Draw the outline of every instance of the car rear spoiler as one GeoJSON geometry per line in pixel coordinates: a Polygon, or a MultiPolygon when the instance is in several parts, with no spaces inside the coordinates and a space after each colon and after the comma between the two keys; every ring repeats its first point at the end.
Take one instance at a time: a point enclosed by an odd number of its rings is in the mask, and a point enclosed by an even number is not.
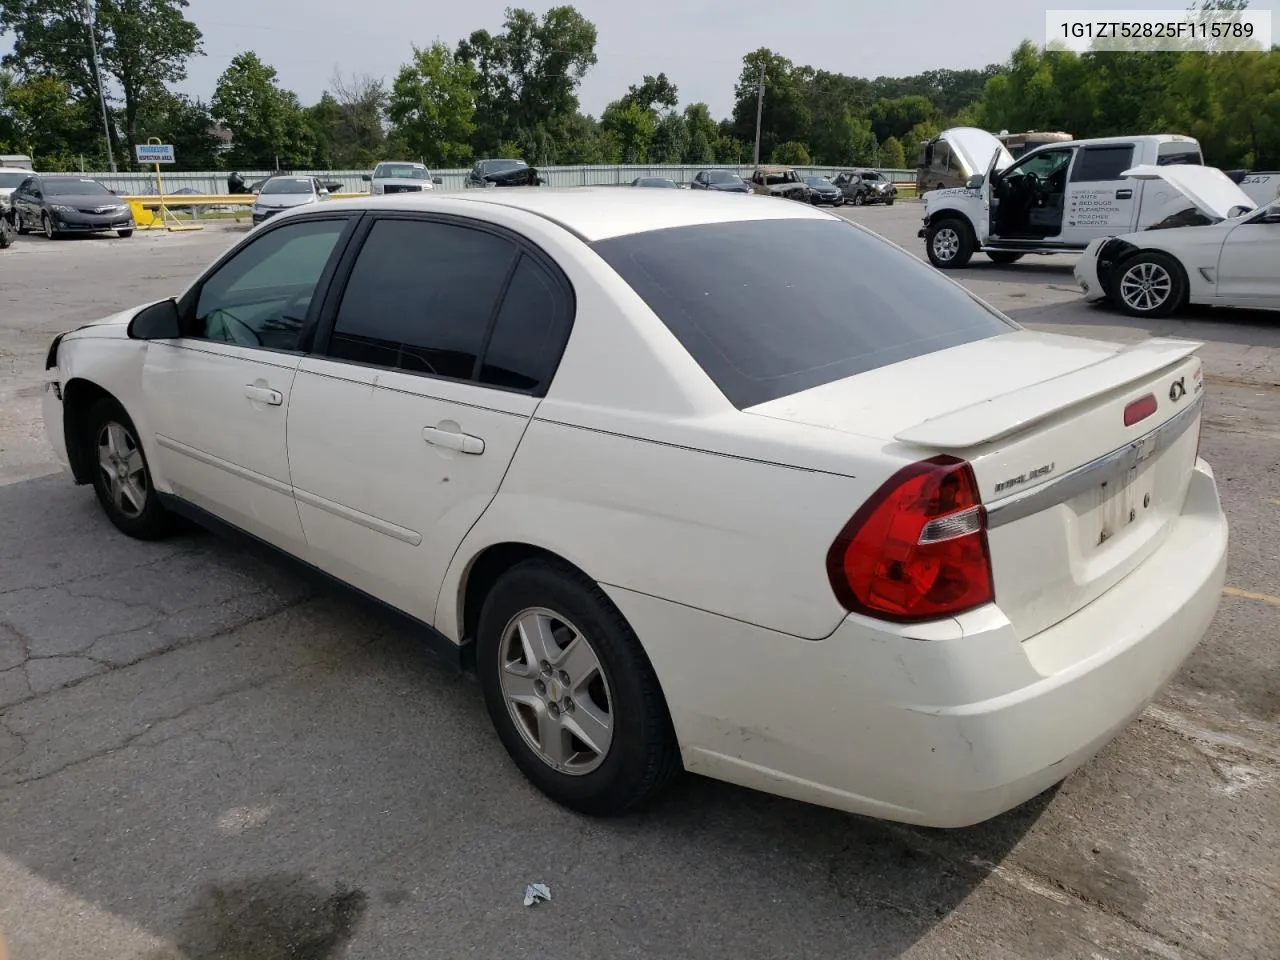
{"type": "Polygon", "coordinates": [[[1110,356],[1083,368],[925,420],[896,434],[895,439],[901,442],[937,449],[966,449],[1001,439],[1028,429],[1058,413],[1174,365],[1192,354],[1202,346],[1201,342],[1164,338],[1156,338],[1126,346],[1110,356]]]}

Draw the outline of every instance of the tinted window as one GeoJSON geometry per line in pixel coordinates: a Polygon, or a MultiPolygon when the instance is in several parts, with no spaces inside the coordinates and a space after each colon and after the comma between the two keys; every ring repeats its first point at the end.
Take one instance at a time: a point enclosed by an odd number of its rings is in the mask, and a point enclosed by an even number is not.
{"type": "Polygon", "coordinates": [[[1203,165],[1202,155],[1198,145],[1190,144],[1183,142],[1166,142],[1160,144],[1158,150],[1157,165],[1203,165]]]}
{"type": "Polygon", "coordinates": [[[328,352],[332,357],[456,379],[471,379],[502,286],[517,250],[511,241],[483,231],[446,223],[389,219],[376,221],[358,255],[339,308],[328,352]]]}
{"type": "Polygon", "coordinates": [[[844,221],[781,219],[689,226],[629,235],[596,242],[592,247],[636,290],[733,404],[745,408],[906,359],[1018,329],[914,256],[844,221]],[[852,265],[812,282],[812,264],[825,261],[852,265]]]}
{"type": "Polygon", "coordinates": [[[1107,146],[1087,147],[1082,149],[1071,174],[1072,182],[1113,181],[1122,179],[1123,172],[1131,168],[1134,149],[1132,144],[1107,146]]]}
{"type": "Polygon", "coordinates": [[[300,332],[316,287],[347,223],[346,219],[299,221],[266,232],[217,269],[202,286],[196,306],[196,336],[226,342],[288,350],[298,349],[300,332]]]}
{"type": "Polygon", "coordinates": [[[93,180],[78,179],[45,179],[45,192],[51,196],[112,196],[111,192],[103,185],[93,180]]]}
{"type": "Polygon", "coordinates": [[[572,302],[563,287],[539,262],[524,254],[517,266],[499,312],[483,361],[480,378],[483,383],[514,389],[532,391],[549,382],[563,350],[571,321],[572,302]]]}

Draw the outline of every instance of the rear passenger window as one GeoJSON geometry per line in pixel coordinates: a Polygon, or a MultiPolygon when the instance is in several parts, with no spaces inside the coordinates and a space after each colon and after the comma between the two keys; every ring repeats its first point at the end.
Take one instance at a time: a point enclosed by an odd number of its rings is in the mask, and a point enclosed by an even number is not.
{"type": "Polygon", "coordinates": [[[487,385],[525,391],[533,391],[549,382],[561,355],[571,320],[571,306],[564,287],[537,261],[526,254],[521,259],[512,277],[484,356],[480,380],[487,385]]]}
{"type": "Polygon", "coordinates": [[[388,219],[375,222],[356,260],[340,304],[328,352],[333,358],[402,369],[406,371],[456,379],[471,379],[502,287],[518,248],[511,241],[484,231],[452,224],[426,221],[388,219]]]}
{"type": "Polygon", "coordinates": [[[1113,146],[1085,147],[1081,151],[1071,175],[1071,182],[1084,182],[1113,181],[1123,179],[1122,174],[1132,167],[1133,145],[1115,145],[1113,146]]]}

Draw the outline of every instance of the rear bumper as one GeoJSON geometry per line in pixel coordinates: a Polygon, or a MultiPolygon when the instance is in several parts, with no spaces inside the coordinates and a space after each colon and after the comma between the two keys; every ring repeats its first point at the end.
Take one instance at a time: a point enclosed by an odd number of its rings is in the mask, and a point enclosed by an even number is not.
{"type": "Polygon", "coordinates": [[[1197,645],[1216,613],[1225,577],[1228,535],[1212,472],[1202,461],[1193,474],[1182,515],[1160,549],[1116,587],[1071,617],[1022,643],[996,606],[952,620],[895,631],[883,624],[851,616],[825,641],[805,641],[611,587],[607,589],[642,639],[664,687],[687,769],[764,791],[861,814],[936,827],[959,827],[981,822],[1017,806],[1066,777],[1108,743],[1157,695],[1197,645]]]}

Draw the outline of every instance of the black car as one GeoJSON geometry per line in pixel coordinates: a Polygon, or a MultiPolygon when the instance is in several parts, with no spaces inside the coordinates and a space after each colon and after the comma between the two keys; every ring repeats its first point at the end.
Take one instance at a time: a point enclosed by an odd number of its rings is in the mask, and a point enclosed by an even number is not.
{"type": "Polygon", "coordinates": [[[690,183],[690,189],[737,193],[751,193],[751,187],[743,178],[729,170],[717,169],[701,170],[690,183]]]}
{"type": "Polygon", "coordinates": [[[860,169],[842,172],[834,180],[834,185],[840,189],[847,203],[858,205],[877,203],[892,205],[896,198],[896,186],[888,177],[876,170],[860,169]]]}
{"type": "Polygon", "coordinates": [[[115,231],[120,238],[132,236],[135,225],[131,210],[127,203],[98,181],[75,175],[42,174],[29,177],[12,192],[11,201],[17,230],[21,235],[38,230],[51,239],[73,233],[93,233],[115,231]]]}
{"type": "Polygon", "coordinates": [[[810,202],[816,205],[821,204],[829,204],[837,206],[844,204],[844,195],[841,190],[825,177],[819,176],[809,176],[802,179],[810,189],[810,202]]]}
{"type": "Polygon", "coordinates": [[[526,186],[537,186],[543,184],[536,171],[524,161],[516,159],[484,159],[476,162],[464,181],[464,188],[480,188],[526,186]]]}
{"type": "Polygon", "coordinates": [[[679,189],[679,185],[673,180],[669,178],[659,177],[639,177],[631,182],[630,186],[644,188],[656,188],[679,189]]]}

